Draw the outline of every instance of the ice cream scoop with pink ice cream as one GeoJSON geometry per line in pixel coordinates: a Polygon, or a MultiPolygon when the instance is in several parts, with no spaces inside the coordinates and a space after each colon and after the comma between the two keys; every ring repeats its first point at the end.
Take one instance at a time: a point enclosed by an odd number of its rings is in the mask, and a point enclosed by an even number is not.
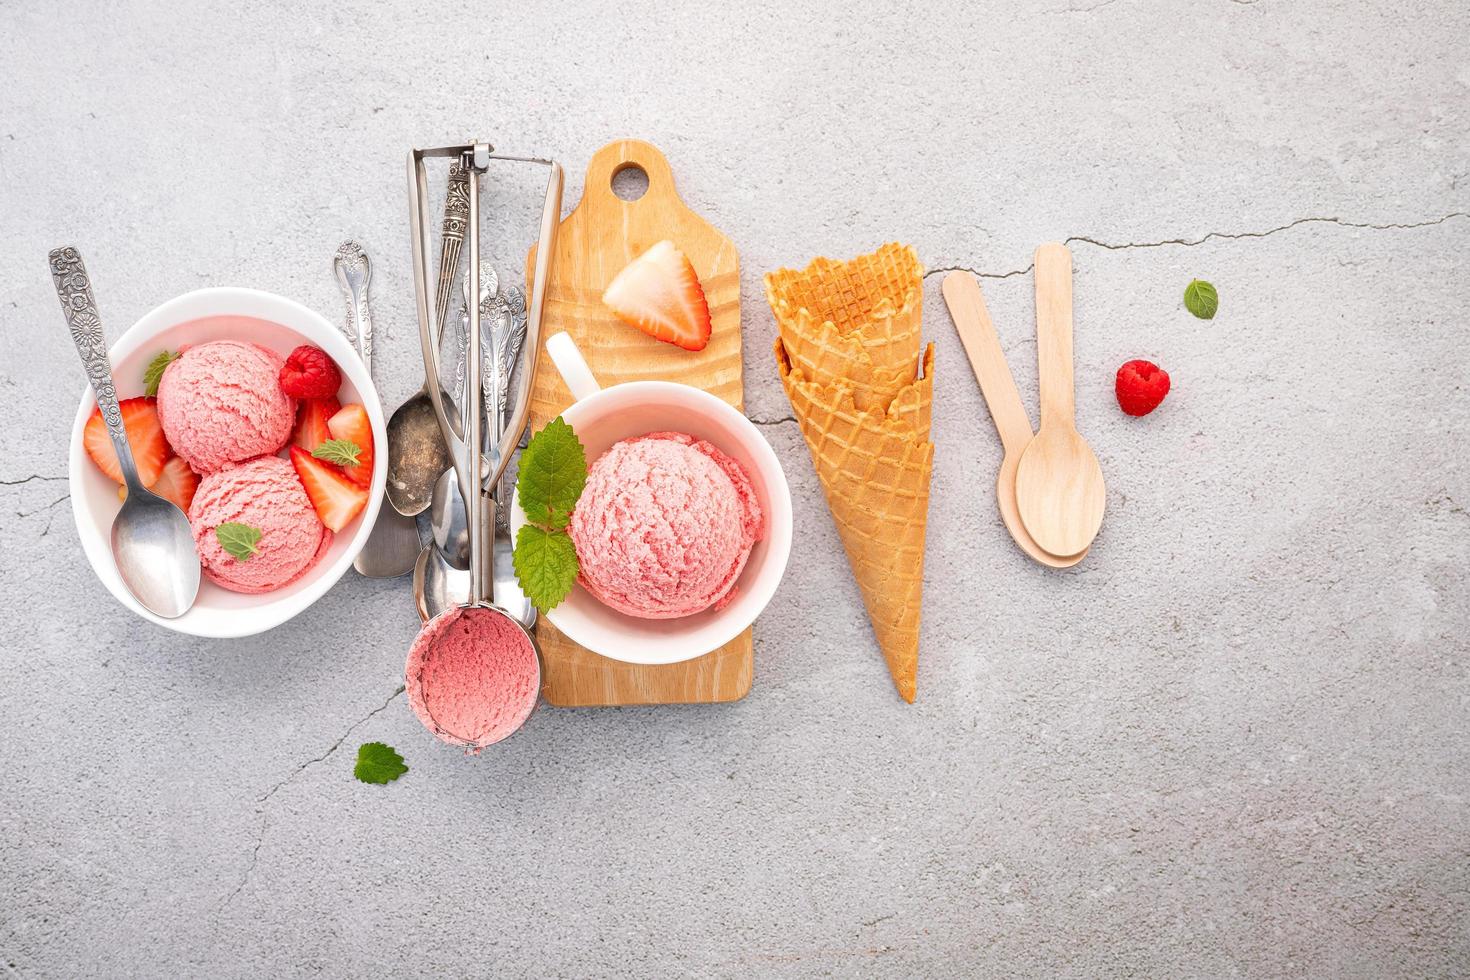
{"type": "Polygon", "coordinates": [[[288,585],[307,573],[327,550],[333,534],[321,523],[291,462],[276,456],[265,456],[204,476],[195,494],[188,514],[204,575],[224,588],[241,593],[263,593],[288,585]],[[223,548],[215,529],[225,523],[239,523],[261,531],[255,553],[242,561],[223,548]]]}
{"type": "Polygon", "coordinates": [[[166,367],[157,390],[157,413],[167,441],[194,471],[204,476],[221,470],[230,464],[277,452],[290,436],[295,420],[295,401],[280,390],[278,376],[284,361],[280,355],[257,344],[226,340],[183,348],[180,357],[166,367]]]}
{"type": "Polygon", "coordinates": [[[571,518],[570,531],[580,563],[579,581],[597,600],[627,615],[652,619],[671,619],[722,607],[734,597],[735,583],[756,544],[765,534],[765,519],[750,481],[740,464],[708,442],[680,432],[656,432],[618,442],[599,457],[589,470],[586,486],[571,518]]]}

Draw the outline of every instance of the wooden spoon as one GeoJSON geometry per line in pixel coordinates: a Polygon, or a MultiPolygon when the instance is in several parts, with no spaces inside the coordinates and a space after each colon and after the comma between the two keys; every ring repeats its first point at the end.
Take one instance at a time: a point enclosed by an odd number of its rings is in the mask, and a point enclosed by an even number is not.
{"type": "Polygon", "coordinates": [[[942,285],[942,292],[1002,442],[1004,454],[996,483],[998,508],[1004,524],[1020,549],[1038,563],[1055,568],[1071,567],[1086,555],[1086,550],[1068,557],[1058,557],[1043,550],[1025,529],[1018,511],[1016,491],[1016,471],[1022,455],[1034,436],[1031,423],[1006,361],[999,339],[985,305],[978,281],[967,271],[955,271],[947,275],[942,285]]]}
{"type": "Polygon", "coordinates": [[[1051,243],[1040,246],[1035,253],[1035,281],[1041,416],[1040,429],[1022,455],[1016,474],[1017,503],[1022,523],[1040,548],[1055,555],[1074,555],[1088,548],[1099,530],[1105,506],[1105,485],[1098,460],[1074,426],[1075,403],[1073,373],[1072,265],[1070,252],[1063,244],[1051,243]]]}

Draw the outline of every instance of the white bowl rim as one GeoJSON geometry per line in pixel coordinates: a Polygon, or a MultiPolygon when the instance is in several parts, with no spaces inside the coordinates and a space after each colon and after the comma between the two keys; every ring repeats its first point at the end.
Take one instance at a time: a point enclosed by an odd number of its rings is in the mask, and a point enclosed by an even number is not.
{"type": "MultiPolygon", "coordinates": [[[[68,474],[73,516],[81,546],[98,579],[119,602],[144,619],[176,632],[207,638],[240,638],[264,632],[292,619],[330,590],[351,566],[370,534],[384,496],[387,452],[375,453],[375,471],[368,501],[347,548],[310,583],[260,594],[260,605],[238,610],[208,610],[196,607],[182,617],[170,621],[141,607],[128,591],[115,569],[106,528],[97,529],[86,515],[77,485],[84,467],[92,466],[83,448],[82,432],[97,402],[89,384],[83,390],[71,434],[68,474]]],[[[255,317],[275,322],[325,349],[351,381],[368,412],[377,446],[386,446],[385,420],[377,391],[356,350],[339,329],[319,313],[297,301],[265,290],[225,286],[196,289],[165,301],[138,319],[108,349],[113,364],[131,356],[161,331],[196,319],[231,315],[255,317]],[[318,335],[306,334],[300,324],[308,324],[318,335]]]]}
{"type": "MultiPolygon", "coordinates": [[[[742,582],[742,596],[757,595],[748,617],[717,619],[703,629],[713,641],[697,643],[698,649],[675,649],[675,642],[650,644],[633,650],[604,648],[596,639],[573,624],[568,628],[565,616],[558,616],[564,604],[542,615],[570,640],[593,652],[610,659],[631,664],[652,666],[686,662],[718,650],[754,624],[779,589],[788,563],[793,536],[793,515],[789,483],[775,450],[757,426],[738,409],[704,389],[674,381],[640,380],[608,385],[589,398],[615,393],[636,395],[640,390],[655,391],[673,387],[708,405],[715,414],[723,415],[749,431],[756,454],[764,456],[768,469],[780,478],[767,485],[772,511],[765,541],[767,552],[766,562],[774,564],[776,571],[769,575],[759,591],[749,590],[742,582]]],[[[510,516],[512,537],[527,521],[514,492],[510,516]]],[[[583,399],[566,406],[560,415],[570,411],[589,399],[583,399]]]]}

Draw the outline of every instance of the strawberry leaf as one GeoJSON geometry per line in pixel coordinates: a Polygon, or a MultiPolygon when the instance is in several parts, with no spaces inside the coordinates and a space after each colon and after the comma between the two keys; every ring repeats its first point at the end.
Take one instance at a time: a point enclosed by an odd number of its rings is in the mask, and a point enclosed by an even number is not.
{"type": "Polygon", "coordinates": [[[395,780],[409,770],[403,759],[392,747],[380,742],[369,742],[360,746],[354,770],[355,777],[362,782],[381,785],[395,780]]]}
{"type": "Polygon", "coordinates": [[[322,443],[313,450],[311,455],[315,458],[343,467],[359,465],[359,456],[361,449],[355,442],[345,439],[331,439],[322,443]]]}
{"type": "Polygon", "coordinates": [[[161,379],[168,365],[179,358],[181,354],[164,350],[155,356],[145,369],[143,378],[145,386],[145,394],[150,397],[157,395],[158,390],[161,379]]]}
{"type": "Polygon", "coordinates": [[[518,531],[512,557],[517,579],[524,593],[543,614],[554,608],[570,593],[577,577],[579,564],[574,545],[569,535],[563,530],[548,530],[527,524],[518,531]]]}
{"type": "Polygon", "coordinates": [[[521,457],[517,483],[518,500],[531,523],[554,529],[565,528],[586,483],[587,465],[585,450],[570,425],[558,417],[534,435],[521,457]]]}
{"type": "Polygon", "coordinates": [[[258,552],[258,544],[262,536],[261,530],[241,523],[229,522],[218,525],[215,529],[215,535],[222,548],[237,560],[243,562],[247,561],[258,552]]]}
{"type": "Polygon", "coordinates": [[[1184,293],[1184,302],[1187,309],[1195,316],[1200,319],[1209,320],[1215,316],[1218,308],[1218,295],[1214,286],[1206,281],[1194,279],[1187,286],[1184,293]]]}

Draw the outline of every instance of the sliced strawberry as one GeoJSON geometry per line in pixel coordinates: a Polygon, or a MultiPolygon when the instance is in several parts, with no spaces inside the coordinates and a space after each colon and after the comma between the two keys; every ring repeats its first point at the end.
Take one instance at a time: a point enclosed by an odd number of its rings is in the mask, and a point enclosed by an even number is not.
{"type": "Polygon", "coordinates": [[[363,404],[349,404],[328,419],[327,426],[332,439],[346,440],[355,444],[359,449],[357,465],[341,467],[343,474],[359,486],[366,487],[371,484],[373,473],[374,449],[371,424],[363,404]]]}
{"type": "MultiPolygon", "coordinates": [[[[125,400],[120,403],[123,422],[140,480],[146,485],[150,485],[157,480],[170,451],[156,412],[154,398],[139,397],[125,400]]],[[[84,446],[91,459],[105,475],[115,482],[122,483],[122,475],[112,443],[99,408],[94,410],[84,429],[84,446]]]]}
{"type": "Polygon", "coordinates": [[[304,448],[308,454],[312,452],[322,443],[331,438],[326,421],[340,410],[340,406],[336,398],[330,398],[304,400],[299,403],[297,419],[290,444],[304,448]]]}
{"type": "Polygon", "coordinates": [[[706,297],[691,263],[669,240],[663,240],[655,244],[621,271],[605,289],[602,300],[619,318],[657,339],[693,351],[705,349],[711,334],[711,323],[706,297]]]}
{"type": "Polygon", "coordinates": [[[187,513],[201,479],[182,458],[177,456],[169,459],[164,465],[157,481],[148,487],[152,492],[171,501],[187,513]]]}
{"type": "Polygon", "coordinates": [[[347,478],[337,467],[314,458],[306,451],[294,445],[291,450],[291,460],[319,518],[326,527],[335,532],[340,530],[360,513],[368,502],[368,492],[347,478]]]}
{"type": "MultiPolygon", "coordinates": [[[[174,503],[182,510],[187,513],[201,479],[182,458],[177,456],[168,458],[157,481],[149,487],[150,491],[174,503]]],[[[126,486],[120,485],[117,489],[119,501],[125,501],[127,496],[126,486]]]]}

